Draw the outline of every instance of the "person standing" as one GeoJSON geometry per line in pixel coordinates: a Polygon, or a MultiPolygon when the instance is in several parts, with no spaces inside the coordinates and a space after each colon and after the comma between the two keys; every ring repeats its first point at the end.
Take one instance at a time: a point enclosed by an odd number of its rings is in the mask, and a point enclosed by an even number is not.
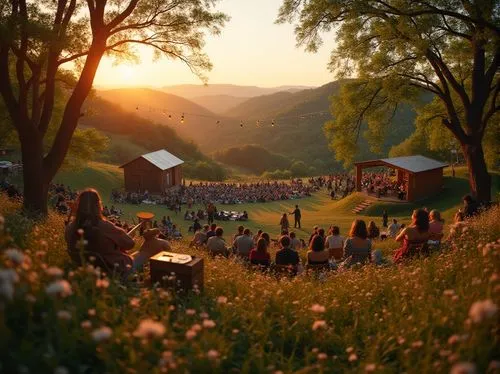
{"type": "Polygon", "coordinates": [[[286,213],[284,213],[280,221],[281,232],[283,233],[284,232],[288,233],[289,225],[289,223],[288,218],[286,213]]]}
{"type": "Polygon", "coordinates": [[[301,212],[298,205],[295,205],[295,210],[289,214],[294,214],[294,228],[301,228],[301,212]]]}
{"type": "Polygon", "coordinates": [[[388,215],[386,210],[384,210],[383,213],[383,227],[386,228],[388,227],[388,215]]]}

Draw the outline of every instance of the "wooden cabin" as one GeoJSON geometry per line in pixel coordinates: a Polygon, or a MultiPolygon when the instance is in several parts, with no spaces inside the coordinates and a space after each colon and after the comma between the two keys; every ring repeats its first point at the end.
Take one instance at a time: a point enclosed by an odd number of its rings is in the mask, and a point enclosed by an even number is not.
{"type": "Polygon", "coordinates": [[[181,165],[185,162],[165,150],[159,150],[138,157],[121,166],[124,170],[125,191],[130,192],[142,192],[147,191],[154,194],[162,193],[172,187],[181,185],[182,181],[182,174],[181,165]]]}
{"type": "Polygon", "coordinates": [[[398,157],[364,161],[355,163],[356,171],[356,190],[360,192],[362,189],[362,173],[363,169],[375,167],[386,167],[394,169],[396,173],[398,183],[403,183],[406,187],[406,192],[405,201],[417,201],[436,194],[442,190],[443,186],[443,169],[448,164],[419,155],[412,156],[398,157]]]}

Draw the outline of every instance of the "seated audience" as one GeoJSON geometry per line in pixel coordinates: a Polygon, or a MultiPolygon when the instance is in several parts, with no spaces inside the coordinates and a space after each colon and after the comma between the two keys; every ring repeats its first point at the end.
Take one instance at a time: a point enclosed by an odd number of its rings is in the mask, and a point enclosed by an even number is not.
{"type": "Polygon", "coordinates": [[[397,250],[394,255],[394,262],[399,262],[405,259],[421,254],[425,254],[428,250],[427,243],[431,236],[429,229],[429,215],[424,209],[418,209],[413,212],[411,225],[403,229],[396,238],[396,241],[400,241],[403,242],[402,247],[397,250]]]}
{"type": "Polygon", "coordinates": [[[214,223],[213,222],[210,226],[210,230],[207,232],[206,237],[207,235],[207,240],[213,236],[215,236],[215,231],[217,227],[218,226],[214,223]]]}
{"type": "Polygon", "coordinates": [[[400,229],[400,226],[395,218],[389,226],[388,229],[388,233],[389,237],[394,238],[395,238],[398,233],[400,229]]]}
{"type": "Polygon", "coordinates": [[[190,244],[190,247],[195,246],[197,247],[205,245],[207,241],[208,240],[207,235],[209,228],[209,227],[206,223],[203,227],[203,230],[200,230],[196,231],[194,236],[190,244]]]}
{"type": "Polygon", "coordinates": [[[160,230],[156,228],[144,230],[143,236],[145,240],[139,251],[134,255],[134,270],[140,269],[149,258],[163,251],[170,251],[171,249],[169,242],[167,240],[159,238],[160,230]]]}
{"type": "Polygon", "coordinates": [[[213,256],[221,255],[227,257],[229,253],[228,249],[224,240],[222,237],[223,233],[223,228],[221,227],[217,227],[215,231],[215,235],[208,239],[207,244],[207,248],[209,253],[213,256]]]}
{"type": "Polygon", "coordinates": [[[380,231],[378,227],[376,225],[374,221],[370,221],[370,222],[368,226],[368,238],[373,240],[374,239],[378,239],[380,235],[380,231]]]}
{"type": "Polygon", "coordinates": [[[271,259],[270,254],[268,251],[268,242],[264,238],[260,238],[257,242],[256,248],[252,249],[250,253],[249,257],[251,264],[263,266],[268,267],[271,259]]]}
{"type": "Polygon", "coordinates": [[[254,246],[253,240],[251,236],[250,229],[246,228],[241,236],[237,237],[233,244],[234,252],[237,256],[244,259],[248,259],[251,250],[254,246]]]}
{"type": "Polygon", "coordinates": [[[290,232],[289,236],[291,241],[290,247],[294,250],[297,251],[301,249],[302,247],[302,243],[296,236],[295,232],[290,232]]]}
{"type": "Polygon", "coordinates": [[[444,220],[441,217],[440,212],[436,210],[432,210],[429,214],[430,223],[429,224],[429,231],[433,238],[434,239],[440,241],[443,235],[444,224],[444,220]]]}
{"type": "Polygon", "coordinates": [[[464,207],[463,210],[463,214],[465,219],[470,218],[477,214],[479,208],[477,202],[473,199],[471,195],[465,195],[463,198],[464,207]]]}
{"type": "Polygon", "coordinates": [[[81,263],[80,250],[78,247],[80,242],[86,241],[85,251],[89,251],[98,255],[97,261],[103,261],[105,266],[110,269],[114,269],[117,263],[116,271],[124,274],[128,272],[133,265],[133,258],[125,252],[133,248],[135,244],[134,240],[122,229],[114,225],[103,217],[102,212],[102,203],[99,195],[97,191],[93,189],[87,189],[80,193],[77,199],[74,218],[67,226],[65,232],[65,237],[68,247],[68,251],[72,259],[77,263],[81,263]]]}
{"type": "Polygon", "coordinates": [[[279,241],[280,246],[280,250],[276,252],[275,263],[278,265],[290,265],[294,266],[294,267],[298,265],[300,261],[298,253],[290,248],[290,239],[287,235],[282,235],[279,241]]]}
{"type": "Polygon", "coordinates": [[[324,238],[319,235],[316,235],[311,242],[309,246],[309,249],[307,253],[307,265],[329,265],[329,252],[325,250],[324,238]]]}
{"type": "Polygon", "coordinates": [[[333,226],[330,231],[330,233],[325,240],[325,248],[328,250],[330,259],[334,259],[336,261],[340,261],[343,256],[344,238],[340,235],[340,231],[338,226],[333,226]]]}
{"type": "Polygon", "coordinates": [[[363,220],[355,220],[352,224],[348,238],[344,242],[344,256],[345,260],[342,266],[348,267],[354,264],[360,263],[363,264],[370,261],[372,246],[371,240],[369,239],[366,224],[363,220]]]}

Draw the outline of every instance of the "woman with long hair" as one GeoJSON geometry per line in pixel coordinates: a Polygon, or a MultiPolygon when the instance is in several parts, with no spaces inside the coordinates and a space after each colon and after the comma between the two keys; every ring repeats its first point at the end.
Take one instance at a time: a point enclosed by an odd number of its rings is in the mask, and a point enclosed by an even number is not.
{"type": "Polygon", "coordinates": [[[431,238],[431,234],[429,231],[430,225],[428,212],[422,209],[413,210],[412,219],[412,223],[407,227],[402,230],[396,238],[396,241],[400,241],[403,242],[402,247],[397,250],[394,255],[394,262],[400,262],[405,259],[421,254],[426,254],[428,249],[427,242],[431,238]]]}
{"type": "Polygon", "coordinates": [[[261,237],[257,242],[257,246],[250,251],[249,258],[252,265],[258,265],[268,267],[270,264],[271,257],[268,251],[268,243],[265,238],[261,237]]]}
{"type": "Polygon", "coordinates": [[[324,239],[321,235],[317,235],[313,237],[310,243],[308,252],[307,253],[307,265],[327,265],[329,262],[329,252],[325,248],[324,239]]]}
{"type": "Polygon", "coordinates": [[[288,218],[286,213],[284,213],[280,221],[281,232],[283,233],[284,232],[288,233],[289,227],[290,226],[289,223],[288,218]]]}
{"type": "Polygon", "coordinates": [[[368,233],[365,221],[361,220],[354,220],[349,233],[349,237],[344,242],[344,258],[346,258],[344,265],[348,267],[354,264],[359,263],[363,264],[371,261],[371,256],[372,244],[370,239],[368,239],[368,233]]]}
{"type": "Polygon", "coordinates": [[[344,238],[340,234],[340,230],[338,226],[331,226],[330,233],[325,240],[325,247],[329,252],[329,256],[337,261],[342,260],[343,254],[344,238]]]}
{"type": "Polygon", "coordinates": [[[126,273],[133,265],[133,259],[125,251],[133,248],[135,244],[134,240],[122,229],[107,221],[102,214],[102,204],[101,199],[97,191],[93,189],[85,189],[78,197],[75,206],[75,210],[72,214],[72,218],[66,227],[65,236],[70,256],[76,263],[81,264],[81,248],[85,257],[95,257],[98,262],[110,269],[114,269],[121,273],[126,273]],[[80,243],[83,248],[79,247],[80,243]]]}
{"type": "Polygon", "coordinates": [[[371,239],[378,239],[380,235],[380,230],[377,226],[374,221],[370,221],[367,229],[368,231],[368,238],[371,239]]]}

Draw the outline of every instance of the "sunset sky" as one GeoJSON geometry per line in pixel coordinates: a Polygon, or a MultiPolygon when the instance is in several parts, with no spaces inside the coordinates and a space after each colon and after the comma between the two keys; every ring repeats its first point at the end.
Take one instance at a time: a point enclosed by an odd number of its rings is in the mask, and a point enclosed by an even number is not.
{"type": "MultiPolygon", "coordinates": [[[[301,48],[297,48],[292,24],[278,25],[274,24],[282,0],[221,0],[217,8],[229,15],[231,19],[218,37],[207,36],[205,51],[209,56],[214,66],[212,71],[208,73],[209,83],[226,83],[267,87],[286,85],[301,85],[318,86],[333,80],[333,76],[327,69],[330,52],[333,46],[333,40],[326,40],[320,51],[315,54],[307,53],[301,48]]],[[[137,65],[125,65],[113,66],[109,59],[103,59],[94,83],[98,86],[161,86],[179,84],[201,84],[200,80],[184,64],[164,59],[153,63],[149,52],[141,54],[141,62],[137,65]]]]}

